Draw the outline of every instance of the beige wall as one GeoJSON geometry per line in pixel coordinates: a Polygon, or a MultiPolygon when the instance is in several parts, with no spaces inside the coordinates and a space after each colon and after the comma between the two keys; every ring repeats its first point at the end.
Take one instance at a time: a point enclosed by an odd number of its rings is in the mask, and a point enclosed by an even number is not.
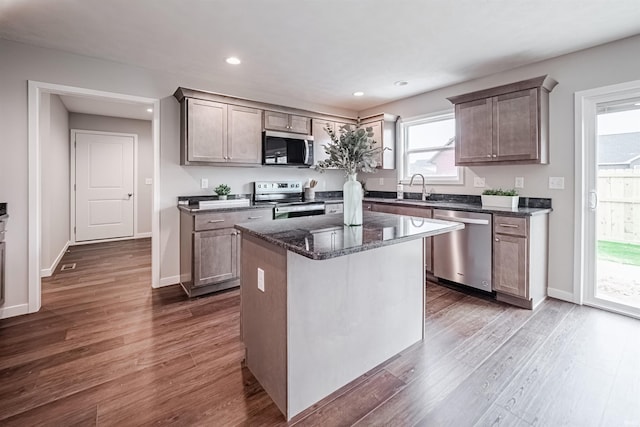
{"type": "MultiPolygon", "coordinates": [[[[28,80],[44,82],[152,98],[161,99],[160,152],[160,272],[162,283],[177,283],[179,271],[179,226],[176,198],[180,195],[204,194],[205,190],[200,190],[199,181],[201,177],[208,177],[211,186],[222,181],[230,184],[234,192],[249,192],[251,183],[257,179],[308,178],[319,176],[311,170],[254,168],[184,167],[179,165],[179,123],[178,104],[171,94],[180,86],[236,95],[265,102],[354,117],[356,112],[312,103],[302,100],[282,99],[278,93],[269,93],[267,87],[263,93],[242,93],[236,88],[225,86],[225,79],[215,75],[208,81],[189,78],[161,71],[150,70],[50,49],[40,48],[0,39],[0,131],[0,201],[7,201],[10,216],[7,236],[6,301],[0,312],[0,317],[26,312],[28,297],[28,134],[28,80]]],[[[331,171],[319,177],[325,189],[340,189],[344,179],[339,171],[331,171]]]]}
{"type": "Polygon", "coordinates": [[[58,95],[42,94],[41,101],[41,120],[40,124],[41,150],[41,183],[42,187],[41,198],[42,207],[41,228],[41,269],[44,275],[50,275],[66,248],[70,238],[70,220],[69,185],[70,181],[69,134],[69,114],[58,95]]]}
{"type": "MultiPolygon", "coordinates": [[[[465,93],[542,75],[548,74],[560,82],[550,95],[550,163],[546,165],[502,166],[482,166],[466,168],[464,186],[432,186],[435,192],[446,193],[480,194],[483,189],[473,188],[473,176],[485,177],[487,187],[513,187],[515,176],[525,177],[525,187],[521,192],[522,196],[552,198],[554,210],[550,217],[550,247],[549,288],[554,296],[571,298],[573,291],[573,277],[574,169],[574,96],[575,92],[640,79],[640,36],[630,38],[527,66],[387,104],[362,112],[361,116],[382,111],[409,117],[453,108],[446,97],[465,93]],[[548,179],[551,175],[565,177],[565,190],[548,190],[548,179]]],[[[367,188],[394,191],[398,179],[394,170],[374,175],[367,183],[367,188]],[[386,179],[383,187],[378,186],[380,176],[386,179]]]]}
{"type": "Polygon", "coordinates": [[[153,156],[152,121],[128,119],[77,113],[69,113],[69,128],[77,130],[89,130],[107,132],[114,132],[134,134],[138,136],[137,178],[136,199],[136,205],[138,213],[136,235],[151,233],[152,203],[152,185],[145,184],[145,179],[153,177],[153,156]]]}

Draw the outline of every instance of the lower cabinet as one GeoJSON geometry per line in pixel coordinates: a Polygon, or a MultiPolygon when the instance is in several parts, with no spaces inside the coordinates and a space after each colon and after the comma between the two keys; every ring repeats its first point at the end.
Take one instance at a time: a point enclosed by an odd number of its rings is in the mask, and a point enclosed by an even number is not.
{"type": "Polygon", "coordinates": [[[180,251],[180,283],[187,294],[192,297],[240,286],[240,249],[241,233],[233,227],[236,223],[255,221],[270,221],[273,217],[272,209],[249,209],[240,211],[218,213],[209,211],[193,213],[181,210],[180,251]]]}
{"type": "Polygon", "coordinates": [[[548,215],[541,215],[526,217],[518,217],[494,215],[493,246],[493,287],[498,300],[530,309],[535,308],[546,296],[548,254],[547,256],[548,215]]]}

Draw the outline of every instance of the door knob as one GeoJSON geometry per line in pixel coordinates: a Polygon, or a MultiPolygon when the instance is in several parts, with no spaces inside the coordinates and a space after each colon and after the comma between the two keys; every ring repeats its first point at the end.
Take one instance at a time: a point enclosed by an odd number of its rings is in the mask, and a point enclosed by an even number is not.
{"type": "Polygon", "coordinates": [[[134,193],[128,193],[128,198],[131,198],[133,194],[134,193]]]}

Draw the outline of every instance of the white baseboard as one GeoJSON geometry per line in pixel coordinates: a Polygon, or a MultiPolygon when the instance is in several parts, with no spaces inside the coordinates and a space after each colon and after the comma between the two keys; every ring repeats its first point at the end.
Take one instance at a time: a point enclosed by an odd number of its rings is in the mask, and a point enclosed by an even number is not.
{"type": "Polygon", "coordinates": [[[550,297],[561,300],[573,303],[576,303],[573,293],[562,290],[560,290],[552,288],[548,288],[547,291],[547,295],[550,297]]]}
{"type": "Polygon", "coordinates": [[[0,319],[8,318],[26,314],[30,313],[29,312],[29,307],[27,303],[22,304],[0,308],[0,319]]]}
{"type": "Polygon", "coordinates": [[[143,233],[137,233],[134,237],[135,239],[150,238],[152,237],[152,233],[150,232],[147,232],[143,233]]]}
{"type": "Polygon", "coordinates": [[[155,287],[158,288],[172,285],[179,284],[180,282],[180,278],[179,274],[174,276],[160,278],[160,282],[158,286],[155,287]]]}
{"type": "Polygon", "coordinates": [[[61,251],[53,262],[51,266],[49,268],[45,268],[41,269],[41,277],[50,277],[56,269],[62,258],[68,249],[71,243],[70,241],[67,241],[61,251]]]}

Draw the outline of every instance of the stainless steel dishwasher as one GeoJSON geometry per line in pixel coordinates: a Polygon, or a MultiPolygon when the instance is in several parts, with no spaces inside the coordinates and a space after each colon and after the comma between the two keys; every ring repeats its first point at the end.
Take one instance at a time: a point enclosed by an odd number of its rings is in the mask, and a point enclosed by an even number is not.
{"type": "Polygon", "coordinates": [[[435,209],[433,209],[433,218],[454,221],[464,223],[465,229],[439,235],[433,237],[433,270],[434,276],[489,292],[492,291],[492,214],[435,209]]]}

